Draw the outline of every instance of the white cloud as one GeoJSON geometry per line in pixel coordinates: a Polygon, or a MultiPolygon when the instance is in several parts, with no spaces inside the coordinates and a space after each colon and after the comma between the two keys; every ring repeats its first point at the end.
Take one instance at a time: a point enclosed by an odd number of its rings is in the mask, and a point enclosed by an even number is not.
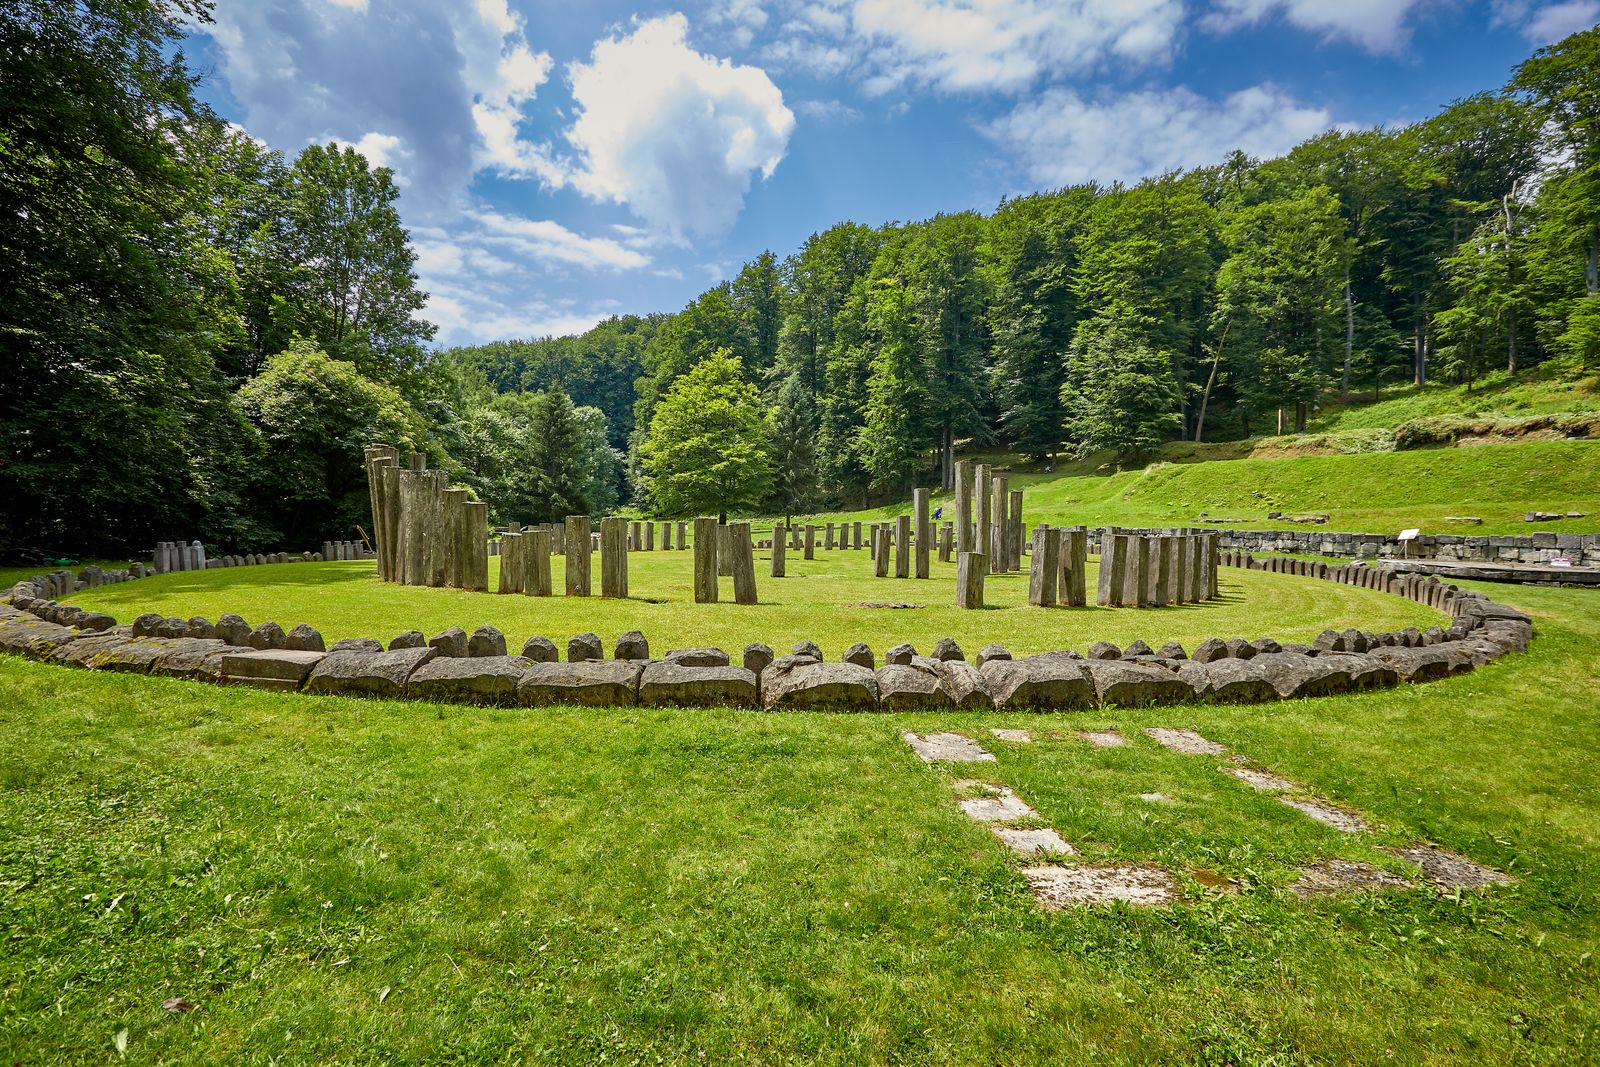
{"type": "Polygon", "coordinates": [[[555,262],[587,269],[632,269],[649,265],[649,257],[610,238],[585,237],[552,220],[533,220],[485,210],[476,212],[471,216],[482,228],[484,240],[505,245],[534,260],[555,262]]]}
{"type": "Polygon", "coordinates": [[[1259,23],[1271,18],[1280,18],[1298,28],[1321,35],[1327,39],[1345,39],[1373,52],[1395,52],[1408,41],[1410,32],[1406,22],[1412,11],[1425,5],[1430,0],[1214,0],[1213,9],[1201,22],[1206,28],[1224,32],[1241,26],[1259,23]]]}
{"type": "Polygon", "coordinates": [[[1600,21],[1600,0],[1567,0],[1555,3],[1537,3],[1530,0],[1494,0],[1491,24],[1498,27],[1508,26],[1517,28],[1527,40],[1536,45],[1552,44],[1571,34],[1588,29],[1600,21]]]}
{"type": "Polygon", "coordinates": [[[1302,105],[1277,88],[1263,85],[1243,90],[1216,102],[1183,87],[1087,101],[1068,88],[1053,88],[1022,104],[984,131],[1021,163],[1030,179],[1044,187],[1090,181],[1130,180],[1167,171],[1217,163],[1236,147],[1257,158],[1277,155],[1334,125],[1328,110],[1302,105]]]}
{"type": "Polygon", "coordinates": [[[762,54],[773,61],[826,77],[854,69],[867,93],[880,94],[904,87],[930,87],[944,91],[1022,91],[1043,78],[1083,75],[1111,63],[1141,65],[1163,62],[1171,56],[1182,28],[1183,0],[923,0],[819,0],[799,7],[784,27],[784,35],[762,54]]]}
{"type": "Polygon", "coordinates": [[[644,222],[673,236],[722,234],[736,219],[755,173],[768,178],[784,156],[795,121],[780,92],[763,70],[695,52],[686,42],[687,21],[680,13],[638,23],[630,35],[597,41],[590,60],[568,68],[577,115],[566,136],[579,156],[566,176],[578,190],[593,199],[624,204],[644,222]]]}
{"type": "Polygon", "coordinates": [[[839,100],[805,100],[797,103],[795,109],[805,117],[820,121],[851,122],[861,119],[862,115],[860,110],[839,100]]]}
{"type": "Polygon", "coordinates": [[[328,0],[334,6],[359,12],[366,12],[368,5],[368,0],[328,0]]]}

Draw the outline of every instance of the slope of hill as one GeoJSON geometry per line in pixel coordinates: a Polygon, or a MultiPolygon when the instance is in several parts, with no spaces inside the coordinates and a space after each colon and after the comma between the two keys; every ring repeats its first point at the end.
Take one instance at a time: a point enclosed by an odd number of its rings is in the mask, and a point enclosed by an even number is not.
{"type": "MultiPolygon", "coordinates": [[[[1050,474],[1018,469],[1011,477],[1012,488],[1026,489],[1025,516],[1029,522],[1131,525],[1195,525],[1201,516],[1244,520],[1251,529],[1285,525],[1267,517],[1270,510],[1290,515],[1328,514],[1328,530],[1384,532],[1415,526],[1434,533],[1526,533],[1536,529],[1591,530],[1600,528],[1600,441],[1529,441],[1509,444],[1361,454],[1232,459],[1225,462],[1160,462],[1141,470],[1089,473],[1080,465],[1050,474]],[[1522,521],[1525,511],[1585,512],[1589,517],[1538,527],[1522,521]],[[1444,522],[1446,516],[1482,517],[1482,526],[1444,522]]],[[[850,513],[843,517],[866,520],[905,512],[902,501],[880,508],[850,513]]]]}

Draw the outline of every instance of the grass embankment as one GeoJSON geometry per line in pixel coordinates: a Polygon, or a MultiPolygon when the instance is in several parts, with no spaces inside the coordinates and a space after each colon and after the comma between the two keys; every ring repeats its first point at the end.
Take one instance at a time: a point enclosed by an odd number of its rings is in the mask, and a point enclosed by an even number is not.
{"type": "MultiPolygon", "coordinates": [[[[1050,474],[1022,470],[1011,475],[1011,488],[1025,489],[1024,516],[1028,522],[1137,526],[1196,525],[1203,511],[1212,517],[1243,519],[1245,529],[1292,528],[1287,522],[1266,518],[1272,509],[1290,515],[1327,513],[1330,521],[1321,529],[1364,532],[1394,532],[1415,526],[1431,533],[1528,533],[1536,530],[1591,531],[1600,520],[1600,441],[1536,441],[1502,445],[1351,455],[1320,455],[1213,462],[1160,463],[1144,469],[1122,471],[1069,468],[1050,474]],[[1521,521],[1530,510],[1586,512],[1591,518],[1534,526],[1521,521]],[[1446,523],[1444,516],[1480,517],[1483,525],[1446,523]]],[[[843,515],[868,521],[906,512],[905,503],[843,515]]],[[[949,495],[937,497],[951,519],[949,495]]]]}
{"type": "Polygon", "coordinates": [[[1307,428],[1312,433],[1396,427],[1413,420],[1454,414],[1465,418],[1494,417],[1514,419],[1528,416],[1600,412],[1600,379],[1593,377],[1576,378],[1536,373],[1510,378],[1502,372],[1487,376],[1470,386],[1433,384],[1421,389],[1411,386],[1386,390],[1380,400],[1373,402],[1368,395],[1356,394],[1345,401],[1325,398],[1307,428]]]}
{"type": "Polygon", "coordinates": [[[112,676],[0,658],[0,1018],[0,1058],[24,1062],[113,1063],[120,1034],[128,1062],[1085,1062],[1582,1062],[1600,1055],[1595,946],[1600,940],[1600,780],[1593,759],[1600,746],[1600,618],[1592,592],[1494,587],[1493,594],[1536,614],[1534,650],[1470,675],[1427,686],[1262,707],[1206,707],[1064,715],[772,715],[724,711],[498,710],[268,694],[145,677],[112,676]],[[922,766],[898,738],[901,729],[957,729],[984,739],[1000,760],[978,773],[1014,788],[1090,860],[1157,861],[1180,873],[1187,899],[1175,908],[1039,911],[998,842],[954,807],[949,771],[922,766]],[[1517,875],[1519,885],[1452,897],[1423,891],[1302,902],[1284,890],[1299,862],[1333,854],[1405,870],[1372,846],[1428,838],[1517,875]],[[1375,820],[1377,833],[1355,839],[1327,830],[1218,773],[1216,760],[1167,753],[1136,733],[1144,725],[1191,726],[1375,820]],[[1133,736],[1127,749],[1092,750],[1069,731],[1116,726],[1133,736]],[[1189,868],[1218,872],[1243,884],[1232,898],[1203,888],[1189,868]],[[988,726],[1032,727],[1036,744],[1004,744],[986,736],[988,726]],[[165,1014],[161,1001],[181,995],[193,1013],[165,1014]],[[1171,806],[1139,801],[1147,791],[1168,793],[1171,806]]]}
{"type": "MultiPolygon", "coordinates": [[[[1085,649],[1099,638],[1126,644],[1139,637],[1157,647],[1174,638],[1189,645],[1210,636],[1272,636],[1282,640],[1309,640],[1327,627],[1381,629],[1438,625],[1444,616],[1396,597],[1321,581],[1224,568],[1220,600],[1159,610],[1101,609],[1038,609],[1027,606],[1027,574],[989,575],[985,611],[954,609],[954,565],[932,561],[930,580],[875,579],[868,551],[821,551],[809,562],[790,552],[786,579],[766,577],[768,552],[757,552],[760,605],[732,604],[732,578],[721,579],[722,604],[696,606],[692,600],[692,553],[630,553],[630,599],[536,598],[382,584],[369,563],[293,564],[169,574],[77,594],[72,602],[129,621],[146,610],[185,618],[238,612],[254,625],[272,619],[287,629],[302,621],[317,627],[329,642],[342,637],[389,637],[413,628],[430,635],[455,624],[469,631],[486,624],[500,628],[517,651],[528,636],[541,633],[563,647],[572,634],[593,630],[609,645],[623,630],[641,629],[656,651],[713,644],[736,654],[748,643],[761,640],[784,653],[799,639],[815,640],[831,658],[856,641],[868,641],[880,656],[892,645],[908,640],[926,653],[938,638],[952,635],[972,656],[987,642],[1000,642],[1020,655],[1061,648],[1085,649]],[[863,602],[916,604],[910,609],[858,607],[863,602]]],[[[554,558],[555,588],[563,588],[562,559],[554,558]]]]}

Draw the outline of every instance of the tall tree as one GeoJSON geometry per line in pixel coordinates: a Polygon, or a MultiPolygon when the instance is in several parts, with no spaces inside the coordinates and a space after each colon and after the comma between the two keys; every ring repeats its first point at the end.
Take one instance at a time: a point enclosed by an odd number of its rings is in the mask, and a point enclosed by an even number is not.
{"type": "Polygon", "coordinates": [[[741,362],[725,350],[708,355],[675,381],[656,405],[642,452],[642,467],[649,479],[652,499],[661,514],[680,517],[715,513],[725,521],[728,514],[755,507],[771,490],[771,419],[756,387],[747,380],[741,362]]]}
{"type": "Polygon", "coordinates": [[[783,286],[776,258],[769,250],[764,252],[745,265],[732,283],[730,294],[732,307],[737,321],[737,351],[753,380],[762,381],[769,375],[776,362],[782,316],[783,286]]]}
{"type": "Polygon", "coordinates": [[[818,486],[816,443],[817,419],[811,396],[797,376],[790,376],[784,380],[778,392],[774,432],[775,504],[787,516],[811,508],[816,501],[818,486]]]}
{"type": "Polygon", "coordinates": [[[1105,312],[1079,325],[1069,352],[1069,373],[1063,389],[1066,437],[1079,457],[1099,451],[1136,455],[1150,452],[1178,432],[1183,424],[1178,412],[1179,388],[1171,354],[1153,347],[1147,339],[1160,333],[1153,323],[1129,321],[1113,312],[1105,312]]]}

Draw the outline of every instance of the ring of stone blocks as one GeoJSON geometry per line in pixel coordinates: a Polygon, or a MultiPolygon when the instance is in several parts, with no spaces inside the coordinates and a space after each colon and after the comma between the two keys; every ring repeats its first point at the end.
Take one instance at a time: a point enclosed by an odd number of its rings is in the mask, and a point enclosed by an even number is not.
{"type": "Polygon", "coordinates": [[[1203,702],[1247,703],[1318,696],[1447,678],[1527,647],[1534,635],[1530,618],[1514,609],[1435,580],[1374,568],[1257,560],[1226,552],[1223,563],[1296,573],[1391,592],[1449,613],[1451,626],[1382,632],[1326,631],[1310,644],[1280,643],[1272,639],[1209,639],[1188,650],[1174,642],[1155,650],[1139,640],[1123,649],[1102,640],[1085,652],[1053,651],[1017,660],[999,645],[984,646],[970,663],[955,641],[943,638],[925,656],[908,643],[889,648],[881,665],[866,644],[853,645],[837,662],[826,662],[818,645],[803,640],[784,656],[759,643],[746,646],[738,663],[720,649],[675,649],[656,660],[644,635],[630,630],[607,651],[594,633],[573,636],[563,662],[554,641],[534,636],[513,655],[502,633],[487,625],[470,634],[453,627],[429,638],[414,630],[390,640],[345,639],[326,649],[321,634],[303,623],[287,631],[271,621],[253,627],[238,615],[183,620],[147,613],[130,624],[56,600],[78,584],[67,571],[20,582],[0,604],[0,650],[62,664],[312,693],[366,695],[473,704],[536,704],[754,706],[775,710],[1049,710],[1203,702]]]}

